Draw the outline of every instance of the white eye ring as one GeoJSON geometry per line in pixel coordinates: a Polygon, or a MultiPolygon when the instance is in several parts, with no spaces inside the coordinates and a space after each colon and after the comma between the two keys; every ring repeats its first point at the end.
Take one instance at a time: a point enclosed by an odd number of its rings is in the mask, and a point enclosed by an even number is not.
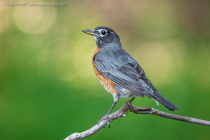
{"type": "Polygon", "coordinates": [[[108,30],[102,29],[99,30],[100,34],[101,38],[102,37],[106,35],[107,31],[108,30]]]}

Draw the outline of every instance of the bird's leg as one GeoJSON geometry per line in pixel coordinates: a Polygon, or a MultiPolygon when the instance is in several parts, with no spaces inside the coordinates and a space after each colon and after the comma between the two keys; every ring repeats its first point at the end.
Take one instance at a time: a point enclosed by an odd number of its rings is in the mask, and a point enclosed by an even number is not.
{"type": "Polygon", "coordinates": [[[98,121],[98,125],[101,121],[106,120],[107,124],[109,127],[110,129],[110,124],[108,118],[108,116],[109,114],[116,104],[118,102],[119,98],[117,95],[112,96],[114,97],[114,102],[109,110],[106,114],[107,115],[105,115],[98,121]]]}
{"type": "Polygon", "coordinates": [[[130,108],[130,113],[133,109],[132,104],[131,105],[132,101],[136,98],[134,96],[133,98],[126,102],[129,106],[130,108]]]}

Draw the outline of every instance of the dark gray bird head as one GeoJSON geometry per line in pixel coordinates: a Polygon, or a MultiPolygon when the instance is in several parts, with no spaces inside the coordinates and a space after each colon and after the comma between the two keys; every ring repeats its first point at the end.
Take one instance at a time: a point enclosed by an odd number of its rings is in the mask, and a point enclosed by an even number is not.
{"type": "Polygon", "coordinates": [[[93,30],[89,30],[89,29],[81,31],[83,32],[90,35],[94,36],[94,38],[98,47],[100,48],[104,47],[113,46],[117,47],[121,47],[121,45],[119,37],[116,32],[112,29],[108,27],[100,26],[98,27],[97,27],[93,30]]]}

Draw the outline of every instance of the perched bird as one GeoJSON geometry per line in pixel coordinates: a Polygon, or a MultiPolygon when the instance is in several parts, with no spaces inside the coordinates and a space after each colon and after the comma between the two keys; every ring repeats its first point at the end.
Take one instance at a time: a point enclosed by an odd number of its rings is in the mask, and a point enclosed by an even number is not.
{"type": "Polygon", "coordinates": [[[152,99],[154,99],[157,103],[159,102],[171,111],[178,110],[178,108],[159,93],[155,87],[153,86],[151,82],[147,77],[144,71],[134,58],[122,48],[121,42],[119,37],[115,31],[108,27],[100,26],[92,30],[83,30],[82,32],[86,33],[93,36],[96,42],[97,46],[93,54],[92,60],[92,64],[95,71],[96,75],[104,88],[113,95],[114,100],[113,104],[109,110],[106,115],[101,118],[98,123],[99,123],[103,120],[106,120],[109,126],[108,116],[110,112],[116,104],[118,102],[119,98],[123,98],[132,97],[131,102],[132,102],[134,98],[138,96],[142,97],[147,96],[152,99]]]}

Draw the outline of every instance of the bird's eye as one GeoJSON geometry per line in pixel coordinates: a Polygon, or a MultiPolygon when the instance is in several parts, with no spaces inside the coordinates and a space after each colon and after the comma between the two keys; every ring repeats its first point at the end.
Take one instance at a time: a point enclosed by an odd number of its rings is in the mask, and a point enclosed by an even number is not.
{"type": "Polygon", "coordinates": [[[106,30],[102,30],[101,33],[103,35],[107,34],[106,33],[106,30]]]}

